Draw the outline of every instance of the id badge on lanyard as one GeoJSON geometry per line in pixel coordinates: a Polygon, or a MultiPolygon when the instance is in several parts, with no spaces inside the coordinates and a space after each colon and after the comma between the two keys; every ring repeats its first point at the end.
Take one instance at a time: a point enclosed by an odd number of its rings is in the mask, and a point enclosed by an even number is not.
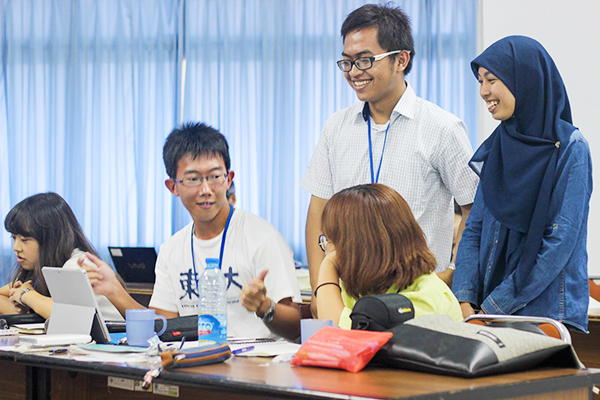
{"type": "Polygon", "coordinates": [[[368,129],[369,151],[370,161],[371,183],[378,183],[381,167],[387,139],[388,132],[391,125],[391,118],[386,129],[385,133],[384,142],[379,164],[376,176],[374,172],[373,157],[372,145],[371,132],[371,120],[368,109],[365,114],[367,119],[368,129]]]}

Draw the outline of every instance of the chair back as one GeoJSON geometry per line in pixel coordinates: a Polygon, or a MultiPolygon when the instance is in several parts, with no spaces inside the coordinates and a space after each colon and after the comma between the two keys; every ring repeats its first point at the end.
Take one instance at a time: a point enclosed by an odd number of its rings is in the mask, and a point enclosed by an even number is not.
{"type": "Polygon", "coordinates": [[[590,279],[589,280],[590,296],[594,299],[598,301],[600,301],[600,286],[595,283],[594,280],[590,279]]]}
{"type": "Polygon", "coordinates": [[[463,322],[480,325],[488,325],[490,326],[503,324],[502,326],[510,327],[512,325],[519,330],[519,325],[528,324],[538,329],[547,336],[559,339],[571,345],[571,337],[569,332],[565,325],[560,322],[550,318],[529,316],[502,315],[482,314],[468,316],[463,322]]]}

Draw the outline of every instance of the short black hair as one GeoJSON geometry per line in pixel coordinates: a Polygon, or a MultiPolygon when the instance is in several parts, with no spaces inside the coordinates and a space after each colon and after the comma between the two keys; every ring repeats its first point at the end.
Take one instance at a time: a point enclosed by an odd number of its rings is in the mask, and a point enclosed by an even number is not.
{"type": "Polygon", "coordinates": [[[172,130],[165,142],[163,149],[163,158],[167,174],[174,180],[176,177],[179,160],[188,154],[194,159],[203,156],[222,156],[226,169],[229,172],[230,166],[229,148],[226,138],[214,128],[206,124],[197,122],[188,122],[172,130]]]}
{"type": "MultiPolygon", "coordinates": [[[[349,33],[366,28],[375,27],[378,31],[378,41],[380,46],[387,51],[404,50],[410,51],[410,58],[404,73],[408,74],[412,67],[412,63],[415,53],[410,18],[400,8],[388,3],[384,5],[368,4],[363,6],[350,13],[346,18],[341,29],[341,34],[344,41],[349,33]]],[[[391,55],[392,59],[397,55],[391,55]]]]}

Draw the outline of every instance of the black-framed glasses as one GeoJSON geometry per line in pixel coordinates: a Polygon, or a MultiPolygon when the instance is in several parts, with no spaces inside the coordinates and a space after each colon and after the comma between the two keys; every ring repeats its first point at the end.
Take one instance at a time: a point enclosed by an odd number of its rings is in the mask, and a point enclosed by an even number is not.
{"type": "MultiPolygon", "coordinates": [[[[366,70],[370,69],[375,61],[381,60],[388,56],[402,52],[403,50],[397,50],[369,57],[362,57],[355,60],[341,60],[337,61],[338,68],[344,72],[349,72],[354,64],[358,70],[366,70]]],[[[410,55],[410,50],[405,50],[408,51],[410,55]]]]}
{"type": "Polygon", "coordinates": [[[224,173],[225,174],[214,175],[210,175],[205,177],[193,175],[185,177],[181,180],[175,179],[172,180],[183,185],[187,187],[198,187],[202,185],[205,181],[210,186],[218,186],[224,183],[225,179],[228,174],[224,173]]]}
{"type": "Polygon", "coordinates": [[[323,252],[327,251],[326,250],[327,244],[328,242],[326,236],[323,234],[322,233],[319,237],[318,243],[323,252]]]}

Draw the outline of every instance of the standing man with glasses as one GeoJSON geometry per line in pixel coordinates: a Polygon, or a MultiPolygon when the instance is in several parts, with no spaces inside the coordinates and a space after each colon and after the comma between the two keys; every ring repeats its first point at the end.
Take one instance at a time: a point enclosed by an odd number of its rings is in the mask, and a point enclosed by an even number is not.
{"type": "MultiPolygon", "coordinates": [[[[192,222],[176,233],[161,246],[156,265],[156,280],[149,306],[168,318],[198,314],[198,280],[204,271],[206,258],[220,258],[221,268],[227,282],[227,304],[228,336],[261,338],[279,336],[294,340],[299,336],[300,309],[296,303],[302,303],[296,276],[292,250],[274,227],[261,218],[231,206],[225,196],[235,174],[230,169],[229,146],[224,136],[211,127],[200,123],[189,123],[173,130],[168,137],[163,148],[163,157],[169,179],[165,181],[167,188],[182,201],[192,218],[192,222]]],[[[87,255],[97,268],[86,268],[95,291],[103,294],[124,314],[126,309],[142,307],[117,285],[111,268],[95,257],[87,255]]]]}
{"type": "MultiPolygon", "coordinates": [[[[360,101],[349,107],[334,114],[326,121],[318,144],[300,186],[312,194],[306,225],[306,244],[310,274],[311,286],[315,288],[323,253],[319,248],[319,237],[321,233],[321,214],[329,198],[342,189],[365,183],[383,183],[395,189],[405,198],[426,236],[428,245],[437,260],[437,269],[442,279],[450,285],[452,276],[453,196],[462,208],[463,214],[459,235],[462,231],[475,194],[478,179],[468,165],[472,152],[464,124],[460,119],[429,102],[418,97],[405,79],[411,68],[415,53],[409,17],[398,8],[387,5],[368,4],[350,13],[344,22],[341,31],[344,46],[341,59],[337,64],[360,101]]],[[[311,310],[316,310],[314,295],[311,310]]]]}

